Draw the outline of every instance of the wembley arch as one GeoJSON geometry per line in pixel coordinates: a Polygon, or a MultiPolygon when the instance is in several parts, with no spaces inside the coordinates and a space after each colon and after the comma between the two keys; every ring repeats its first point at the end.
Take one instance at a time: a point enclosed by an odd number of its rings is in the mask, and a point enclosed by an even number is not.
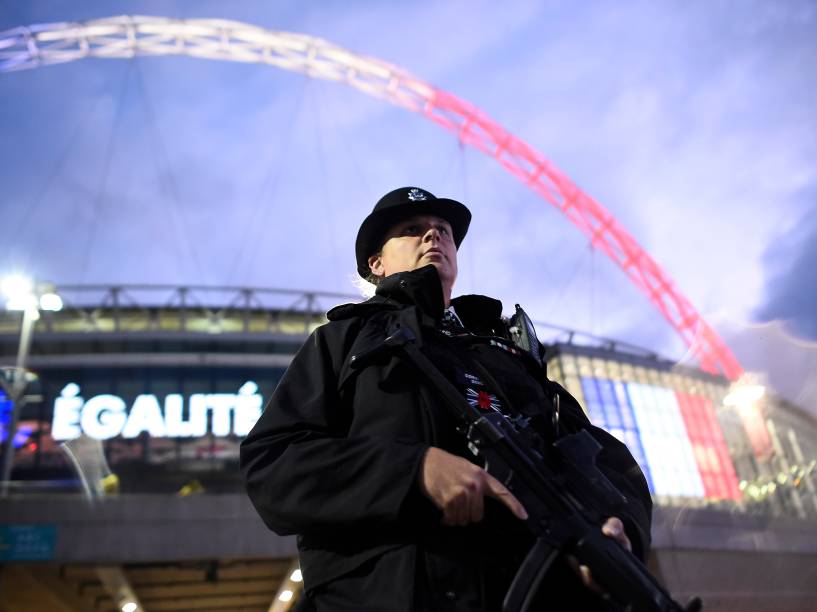
{"type": "Polygon", "coordinates": [[[320,38],[300,34],[271,30],[235,21],[200,19],[181,20],[146,16],[119,16],[78,23],[53,23],[20,27],[0,33],[0,71],[20,70],[86,58],[129,58],[138,55],[184,55],[208,59],[267,64],[321,79],[342,82],[361,91],[420,114],[456,134],[459,140],[485,153],[551,205],[558,209],[616,264],[680,335],[704,371],[722,374],[735,382],[744,371],[730,349],[670,278],[608,210],[581,189],[532,146],[499,125],[478,108],[452,94],[427,83],[396,66],[374,58],[362,56],[320,38]]]}

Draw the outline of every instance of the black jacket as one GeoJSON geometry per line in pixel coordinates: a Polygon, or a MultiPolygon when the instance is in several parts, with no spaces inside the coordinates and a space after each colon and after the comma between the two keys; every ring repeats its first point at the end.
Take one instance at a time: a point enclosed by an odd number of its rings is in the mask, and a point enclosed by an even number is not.
{"type": "MultiPolygon", "coordinates": [[[[408,363],[388,354],[363,369],[353,369],[350,359],[380,344],[388,331],[401,324],[415,330],[424,351],[466,395],[485,391],[481,397],[539,420],[542,433],[548,437],[552,396],[561,395],[561,426],[565,431],[588,430],[603,444],[598,465],[630,500],[625,512],[618,511],[638,556],[645,557],[649,544],[651,502],[644,478],[625,446],[605,432],[591,425],[574,399],[560,385],[550,381],[506,341],[500,302],[481,296],[463,296],[452,301],[456,311],[473,336],[450,338],[437,331],[444,304],[440,283],[434,266],[390,276],[379,285],[376,296],[364,303],[339,306],[328,313],[329,323],[315,330],[293,360],[257,423],[241,446],[241,465],[251,500],[268,527],[280,535],[297,534],[305,588],[314,598],[319,610],[495,610],[532,539],[523,526],[501,505],[487,498],[485,520],[469,527],[441,526],[441,513],[421,493],[417,482],[422,458],[430,444],[473,459],[435,396],[408,363]],[[489,372],[502,389],[487,388],[460,358],[462,347],[489,372]]],[[[568,571],[553,588],[575,596],[586,595],[580,587],[564,587],[564,580],[575,582],[568,571]]]]}

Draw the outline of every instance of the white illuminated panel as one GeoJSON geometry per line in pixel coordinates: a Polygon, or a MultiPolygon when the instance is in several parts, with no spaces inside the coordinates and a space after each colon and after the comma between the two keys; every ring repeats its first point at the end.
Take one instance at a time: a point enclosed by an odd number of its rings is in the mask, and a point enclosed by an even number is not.
{"type": "Polygon", "coordinates": [[[647,461],[649,465],[656,494],[677,497],[704,497],[704,488],[675,394],[672,390],[640,383],[629,383],[627,387],[647,461]]]}

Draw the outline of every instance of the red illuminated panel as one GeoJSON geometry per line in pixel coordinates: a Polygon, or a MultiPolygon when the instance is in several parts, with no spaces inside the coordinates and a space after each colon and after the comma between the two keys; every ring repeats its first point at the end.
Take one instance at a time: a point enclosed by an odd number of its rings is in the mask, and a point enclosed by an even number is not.
{"type": "Polygon", "coordinates": [[[706,498],[739,500],[741,496],[737,478],[724,436],[716,417],[712,402],[706,397],[679,392],[675,393],[704,487],[706,498]]]}

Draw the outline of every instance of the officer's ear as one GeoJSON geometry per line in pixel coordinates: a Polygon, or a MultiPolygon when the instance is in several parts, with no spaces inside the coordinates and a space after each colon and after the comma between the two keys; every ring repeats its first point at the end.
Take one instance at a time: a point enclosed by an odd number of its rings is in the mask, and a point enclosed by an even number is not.
{"type": "Polygon", "coordinates": [[[382,261],[382,252],[379,252],[370,256],[367,261],[369,268],[373,275],[381,277],[385,275],[385,270],[382,261]]]}

